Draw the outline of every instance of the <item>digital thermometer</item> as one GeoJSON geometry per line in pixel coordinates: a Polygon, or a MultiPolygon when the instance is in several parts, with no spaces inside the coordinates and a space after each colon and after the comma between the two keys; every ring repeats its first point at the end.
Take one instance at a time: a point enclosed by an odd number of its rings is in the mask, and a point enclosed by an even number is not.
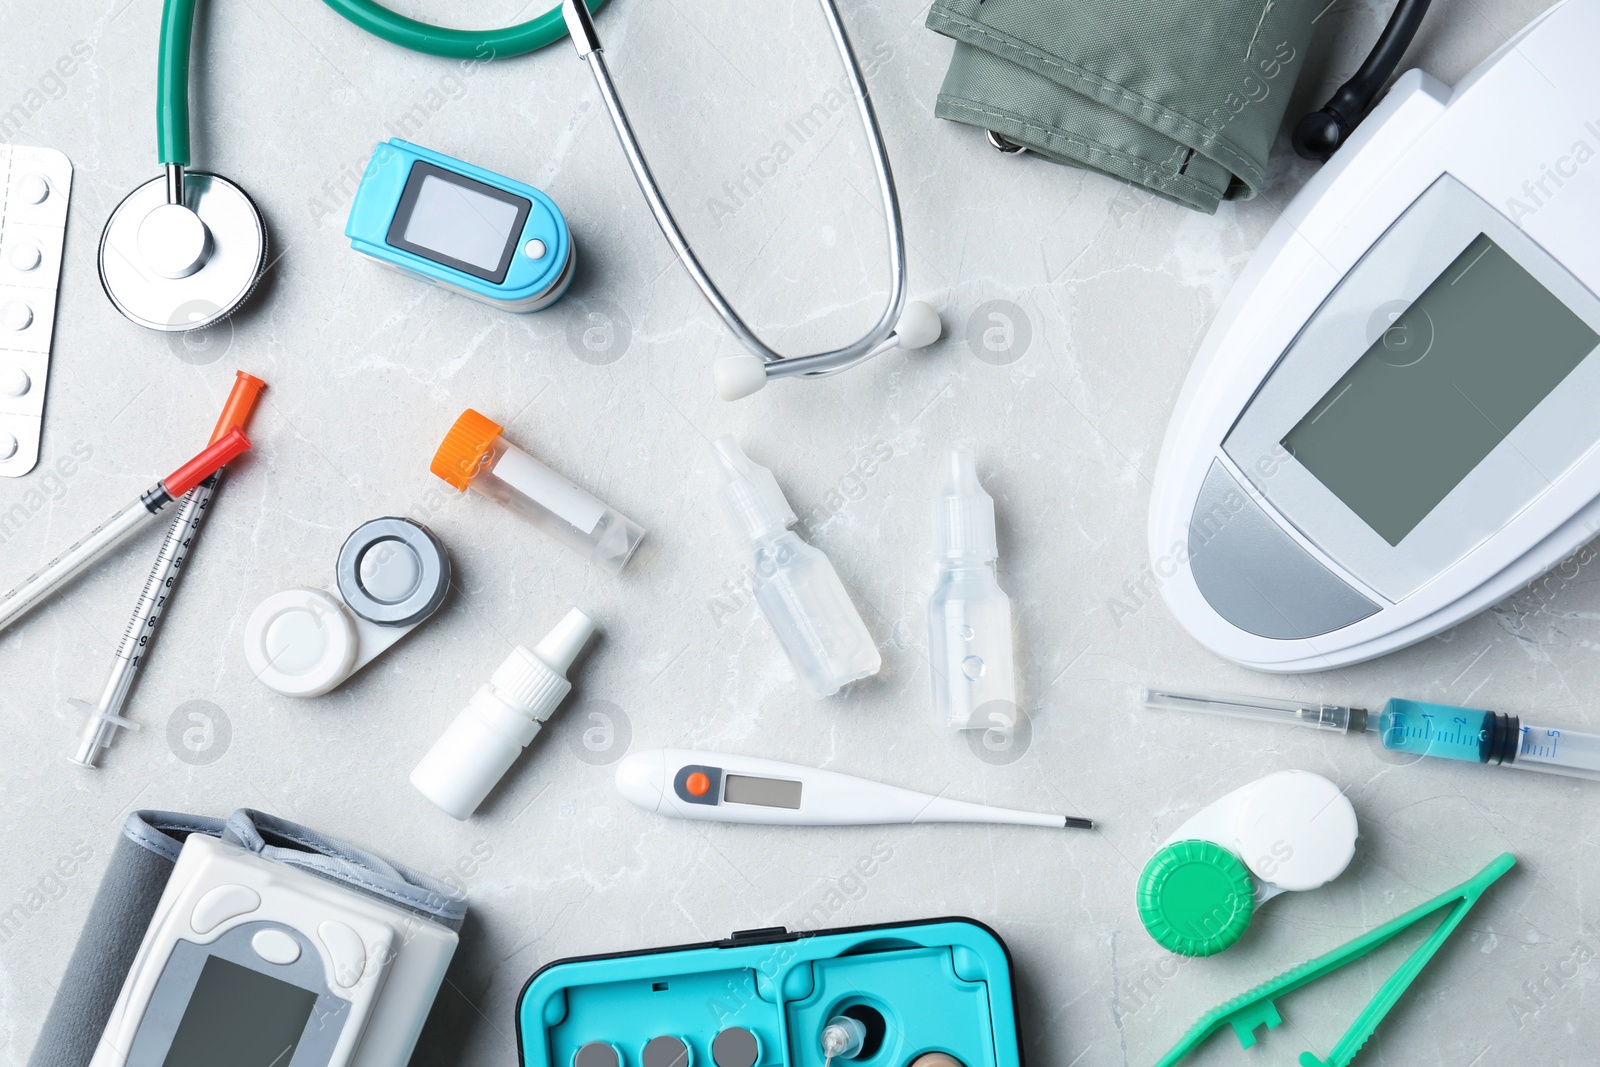
{"type": "Polygon", "coordinates": [[[1506,597],[1600,534],[1600,299],[1600,162],[1600,72],[1592,53],[1600,34],[1600,0],[1569,0],[1545,13],[1452,89],[1419,71],[1408,72],[1291,204],[1264,241],[1216,318],[1182,391],[1157,467],[1149,530],[1152,570],[1175,617],[1208,648],[1244,666],[1278,673],[1324,670],[1385,654],[1438,633],[1506,597]]]}
{"type": "Polygon", "coordinates": [[[457,933],[443,925],[319,875],[267,859],[202,833],[188,836],[89,1067],[207,1067],[224,1064],[270,1064],[281,1067],[405,1067],[457,944],[457,933]]]}
{"type": "Polygon", "coordinates": [[[985,806],[907,790],[850,775],[759,758],[672,749],[632,753],[617,766],[616,783],[624,798],[645,810],[679,818],[706,821],[809,826],[932,823],[1010,824],[1060,828],[1094,828],[1090,819],[985,806]]]}
{"type": "Polygon", "coordinates": [[[529,185],[395,138],[378,145],[365,171],[351,209],[345,233],[356,251],[434,284],[506,310],[530,313],[550,306],[564,294],[573,276],[575,253],[564,217],[550,197],[529,185]]]}

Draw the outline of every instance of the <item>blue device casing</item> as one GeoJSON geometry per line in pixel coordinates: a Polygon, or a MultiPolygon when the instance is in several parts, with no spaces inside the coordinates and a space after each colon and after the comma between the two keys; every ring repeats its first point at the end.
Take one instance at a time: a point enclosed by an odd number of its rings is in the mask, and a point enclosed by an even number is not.
{"type": "Polygon", "coordinates": [[[544,193],[529,185],[394,137],[376,147],[354,198],[345,232],[354,250],[440,286],[504,309],[522,312],[539,311],[558,300],[571,282],[576,255],[565,219],[556,204],[544,193]],[[490,187],[480,192],[509,202],[520,199],[528,205],[518,233],[511,239],[501,281],[481,274],[502,274],[498,271],[471,272],[471,265],[454,266],[401,246],[396,230],[397,215],[413,201],[416,193],[407,194],[415,170],[419,167],[444,178],[466,178],[465,185],[490,187]],[[544,253],[536,259],[526,252],[535,240],[544,253]]]}
{"type": "Polygon", "coordinates": [[[780,928],[737,933],[725,941],[638,952],[570,958],[549,964],[532,976],[519,997],[516,1018],[521,1067],[573,1067],[578,1050],[595,1041],[612,1046],[622,1067],[641,1067],[643,1047],[655,1037],[674,1036],[688,1045],[693,1067],[716,1065],[711,1044],[720,1031],[739,1027],[755,1035],[759,1046],[758,1067],[812,1067],[821,1062],[820,1035],[830,1017],[867,1007],[885,1022],[878,1047],[859,1058],[835,1062],[841,1067],[905,1067],[924,1054],[941,1051],[967,1067],[1023,1067],[1010,956],[997,933],[970,918],[947,918],[807,933],[790,933],[780,928]]]}

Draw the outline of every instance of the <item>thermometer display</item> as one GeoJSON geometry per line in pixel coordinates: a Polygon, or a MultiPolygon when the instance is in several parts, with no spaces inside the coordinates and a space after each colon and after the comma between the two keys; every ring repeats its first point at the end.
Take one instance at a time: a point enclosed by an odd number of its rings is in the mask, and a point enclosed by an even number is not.
{"type": "Polygon", "coordinates": [[[743,804],[798,810],[801,806],[802,782],[728,774],[723,798],[726,803],[743,804]]]}

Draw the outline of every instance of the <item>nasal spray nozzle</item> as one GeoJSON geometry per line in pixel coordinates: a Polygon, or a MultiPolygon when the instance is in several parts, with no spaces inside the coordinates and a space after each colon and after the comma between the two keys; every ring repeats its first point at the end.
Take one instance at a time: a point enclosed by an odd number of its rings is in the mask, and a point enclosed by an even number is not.
{"type": "Polygon", "coordinates": [[[859,1020],[843,1014],[829,1019],[821,1034],[821,1044],[824,1057],[824,1067],[828,1066],[834,1058],[851,1059],[858,1057],[864,1048],[866,1037],[866,1026],[859,1020]]]}
{"type": "Polygon", "coordinates": [[[595,632],[595,622],[578,609],[571,609],[556,627],[532,650],[518,645],[414,768],[409,780],[427,798],[455,819],[467,820],[573,688],[566,674],[595,632]]]}

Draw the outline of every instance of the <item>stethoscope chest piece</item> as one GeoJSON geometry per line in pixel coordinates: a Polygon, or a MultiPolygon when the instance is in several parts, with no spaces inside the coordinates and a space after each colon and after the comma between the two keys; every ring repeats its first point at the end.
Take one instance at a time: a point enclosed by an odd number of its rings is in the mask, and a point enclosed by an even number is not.
{"type": "Polygon", "coordinates": [[[138,187],[114,210],[103,232],[99,253],[99,275],[108,298],[124,316],[144,327],[165,332],[181,332],[206,328],[228,317],[249,297],[265,269],[267,244],[265,227],[256,205],[240,187],[222,176],[200,172],[183,172],[180,176],[164,175],[138,187]]]}

